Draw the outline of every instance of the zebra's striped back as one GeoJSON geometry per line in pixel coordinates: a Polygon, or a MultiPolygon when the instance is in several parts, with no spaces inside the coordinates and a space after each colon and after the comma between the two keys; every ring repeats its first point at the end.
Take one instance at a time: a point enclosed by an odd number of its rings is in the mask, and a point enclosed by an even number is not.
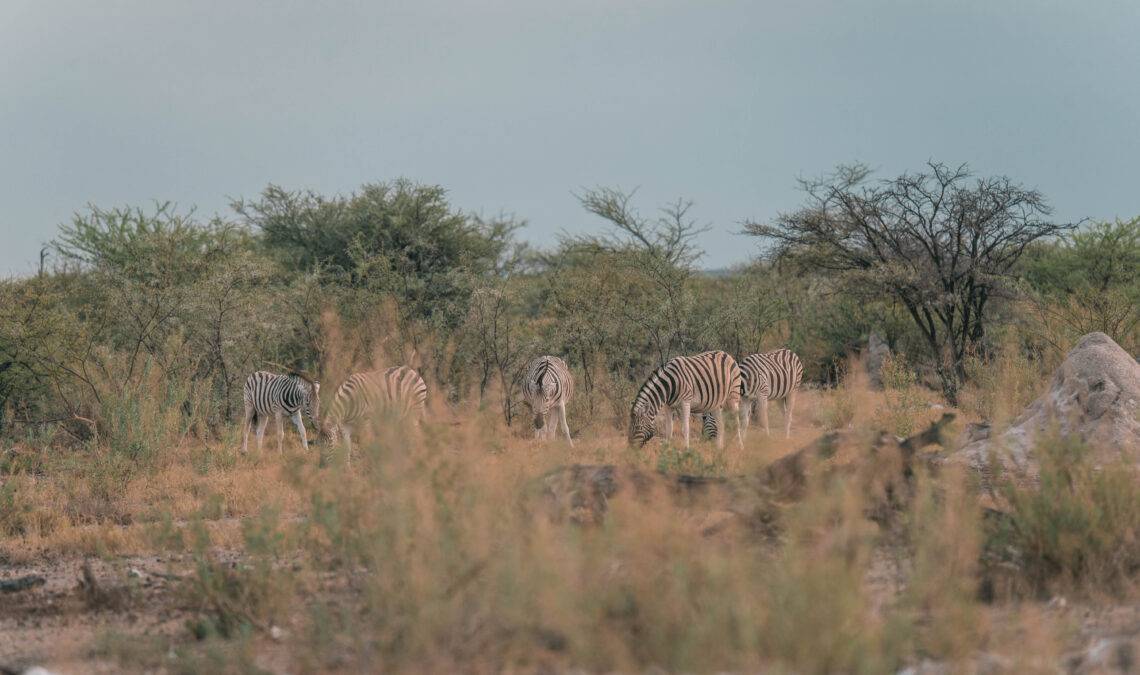
{"type": "MultiPolygon", "coordinates": [[[[794,352],[784,348],[770,352],[750,355],[739,362],[742,373],[742,386],[741,391],[743,398],[753,401],[787,400],[790,394],[798,388],[802,381],[803,367],[802,362],[794,352]]],[[[703,432],[708,438],[716,438],[719,432],[715,418],[707,413],[701,416],[703,432]]]]}
{"type": "Polygon", "coordinates": [[[781,348],[771,352],[755,354],[745,357],[741,363],[741,368],[744,378],[744,394],[746,398],[755,399],[779,400],[784,399],[801,384],[804,369],[801,359],[791,350],[781,348]]]}
{"type": "Polygon", "coordinates": [[[319,382],[295,373],[284,375],[259,370],[248,377],[243,388],[243,400],[246,407],[254,412],[260,417],[279,412],[290,416],[301,410],[319,429],[319,382]]]}
{"type": "Polygon", "coordinates": [[[662,407],[672,407],[687,401],[692,412],[708,412],[726,407],[735,408],[739,405],[742,382],[741,370],[732,356],[722,351],[711,351],[693,356],[683,356],[675,357],[652,373],[636,395],[631,411],[629,442],[644,445],[655,433],[654,420],[662,407]]]}
{"type": "Polygon", "coordinates": [[[377,410],[389,410],[403,417],[412,413],[422,414],[426,407],[427,385],[417,371],[407,366],[399,366],[380,371],[359,372],[349,376],[337,390],[330,408],[330,420],[336,424],[347,424],[362,418],[377,410]]]}
{"type": "Polygon", "coordinates": [[[546,417],[552,408],[560,404],[568,404],[574,393],[573,378],[567,365],[561,358],[554,356],[542,356],[533,360],[529,365],[523,381],[523,392],[524,399],[534,412],[534,427],[539,430],[545,425],[546,417]]]}

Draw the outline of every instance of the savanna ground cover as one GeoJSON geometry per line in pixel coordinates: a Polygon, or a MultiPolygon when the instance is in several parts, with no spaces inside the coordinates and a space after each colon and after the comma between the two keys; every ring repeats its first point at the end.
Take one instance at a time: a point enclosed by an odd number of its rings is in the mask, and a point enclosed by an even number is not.
{"type": "MultiPolygon", "coordinates": [[[[942,269],[922,263],[904,217],[881,220],[897,250],[852,270],[832,263],[848,254],[817,238],[819,217],[850,224],[922,183],[911,176],[877,186],[887,194],[853,192],[866,177],[847,172],[828,187],[864,206],[832,212],[809,197],[802,211],[753,231],[785,242],[747,266],[711,275],[697,270],[700,228],[684,201],[643,217],[628,194],[600,189],[582,194],[583,206],[608,225],[602,235],[568,237],[553,251],[536,250],[517,239],[519,222],[464,215],[437,188],[396,181],[337,198],[268,188],[257,200],[234,203],[234,217],[205,221],[167,207],[84,211],[60,231],[39,274],[0,284],[0,581],[43,576],[27,588],[0,593],[0,668],[20,669],[37,662],[65,672],[644,671],[889,672],[936,663],[956,671],[1028,672],[1132,667],[1131,635],[1140,632],[1134,584],[1140,553],[1140,492],[1128,466],[1091,467],[1087,449],[1068,438],[1041,442],[1041,484],[1001,483],[1002,508],[979,498],[975,477],[925,462],[940,446],[925,446],[912,464],[873,449],[880,439],[915,435],[950,410],[958,416],[943,435],[950,446],[967,423],[985,420],[1000,430],[1039,392],[1076,337],[1103,330],[1133,355],[1137,351],[1138,221],[1043,229],[1013,260],[953,272],[974,280],[970,289],[922,287],[942,269]],[[744,449],[699,441],[689,450],[655,441],[639,452],[627,448],[624,425],[635,388],[651,369],[673,355],[717,348],[741,354],[782,346],[796,350],[808,367],[791,440],[751,431],[744,449]],[[241,384],[248,373],[275,363],[319,373],[328,393],[352,370],[401,363],[416,366],[432,389],[429,420],[417,431],[383,419],[347,467],[338,448],[318,443],[306,454],[290,429],[283,455],[271,435],[261,453],[240,454],[241,384]],[[709,482],[753,475],[834,430],[841,432],[835,451],[809,460],[802,491],[746,494],[762,507],[684,498],[653,488],[614,494],[598,522],[550,511],[541,477],[570,464],[608,464],[709,482]],[[534,442],[518,397],[518,371],[541,352],[566,355],[579,386],[568,415],[576,444],[534,442]],[[872,387],[859,352],[873,330],[894,349],[872,387]],[[925,320],[965,308],[979,312],[966,322],[925,320]],[[884,291],[909,279],[908,294],[884,291]]],[[[970,196],[1006,194],[1039,218],[1040,197],[994,180],[977,186],[934,172],[961,192],[958,225],[969,224],[970,196]]],[[[857,253],[875,230],[838,242],[857,253]]],[[[778,403],[771,411],[773,430],[782,428],[778,403]]],[[[1002,227],[1018,228],[1018,211],[1002,227]]]]}
{"type": "Polygon", "coordinates": [[[632,452],[618,430],[586,430],[573,448],[562,442],[541,445],[506,427],[496,410],[456,410],[411,436],[384,424],[349,467],[332,452],[324,468],[292,439],[286,452],[240,455],[235,434],[217,443],[185,442],[143,468],[118,466],[109,451],[62,459],[7,452],[3,556],[6,577],[43,574],[48,584],[4,598],[0,652],[11,666],[45,662],[63,671],[276,672],[383,671],[638,671],[653,665],[672,671],[886,672],[934,659],[968,671],[985,666],[1004,672],[1055,669],[1096,639],[1140,628],[1129,601],[1136,556],[1140,493],[1126,470],[1095,474],[1082,467],[1079,449],[1059,446],[1051,469],[1068,480],[1040,496],[1010,488],[1016,507],[1011,520],[990,527],[967,475],[918,469],[910,496],[883,519],[879,491],[857,474],[828,474],[823,463],[873,468],[882,477],[892,468],[867,456],[875,420],[894,414],[899,399],[914,397],[909,417],[923,425],[941,414],[927,405],[928,392],[895,389],[882,393],[847,385],[805,393],[803,421],[791,440],[752,433],[744,451],[703,442],[689,451],[658,445],[632,452]],[[812,469],[806,495],[779,503],[760,529],[727,508],[678,503],[664,493],[615,497],[600,525],[552,517],[536,494],[536,478],[564,465],[609,463],[698,476],[749,475],[815,438],[846,415],[869,423],[853,425],[837,455],[812,469]]]}

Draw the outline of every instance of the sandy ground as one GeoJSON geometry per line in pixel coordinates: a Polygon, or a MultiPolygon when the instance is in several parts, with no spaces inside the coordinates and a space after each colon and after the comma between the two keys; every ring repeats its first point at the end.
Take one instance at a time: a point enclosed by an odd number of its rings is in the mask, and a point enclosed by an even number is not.
{"type": "Polygon", "coordinates": [[[32,575],[43,577],[45,584],[26,590],[0,594],[0,668],[18,672],[33,665],[46,665],[58,673],[118,672],[119,666],[93,657],[93,649],[100,637],[108,634],[174,636],[186,633],[185,622],[189,615],[180,605],[171,576],[182,565],[178,561],[155,556],[119,558],[111,561],[92,559],[62,559],[27,565],[0,565],[0,581],[32,575]],[[88,564],[96,584],[93,591],[84,582],[83,566],[88,564]]]}

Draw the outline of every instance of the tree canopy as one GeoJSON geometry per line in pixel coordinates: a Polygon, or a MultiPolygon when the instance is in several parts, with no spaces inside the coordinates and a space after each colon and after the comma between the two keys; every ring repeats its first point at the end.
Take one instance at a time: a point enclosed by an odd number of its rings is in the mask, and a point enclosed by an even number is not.
{"type": "Polygon", "coordinates": [[[1034,241],[1064,233],[1074,226],[1049,221],[1051,210],[1041,192],[1018,185],[1003,176],[975,178],[965,164],[955,167],[931,161],[926,170],[875,182],[870,181],[871,171],[863,165],[845,166],[820,179],[800,181],[807,200],[801,209],[780,215],[771,222],[746,222],[746,232],[775,242],[771,254],[812,268],[844,275],[852,290],[868,294],[889,294],[905,307],[937,361],[943,391],[949,401],[956,402],[966,355],[983,340],[991,301],[1004,287],[1019,258],[1034,241]]]}

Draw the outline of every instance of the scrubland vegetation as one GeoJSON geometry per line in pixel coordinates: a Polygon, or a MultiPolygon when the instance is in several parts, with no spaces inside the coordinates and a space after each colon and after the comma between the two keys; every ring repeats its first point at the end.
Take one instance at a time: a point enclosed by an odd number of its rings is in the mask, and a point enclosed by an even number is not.
{"type": "Polygon", "coordinates": [[[1042,443],[1039,486],[999,479],[1000,506],[979,497],[975,476],[925,461],[938,447],[924,447],[915,461],[879,448],[880,432],[911,437],[951,410],[958,418],[942,435],[947,446],[969,421],[1005,425],[1036,396],[1079,335],[1103,330],[1133,356],[1140,347],[1140,220],[1063,227],[1050,224],[1044,198],[1001,179],[973,180],[939,166],[878,184],[855,168],[809,184],[803,208],[747,229],[778,244],[740,268],[710,274],[699,270],[701,220],[684,200],[643,216],[631,195],[605,188],[582,193],[583,208],[598,216],[599,234],[567,236],[550,251],[526,245],[513,218],[480,218],[459,211],[441,188],[398,181],[335,197],[270,189],[209,221],[173,207],[86,210],[62,227],[37,274],[0,283],[0,572],[49,570],[76,559],[100,564],[94,581],[13,595],[0,614],[14,629],[0,647],[0,667],[56,658],[61,668],[185,672],[641,671],[656,666],[671,672],[888,672],[935,662],[963,672],[1076,669],[1090,636],[1086,613],[1132,600],[1140,556],[1140,490],[1131,465],[1093,467],[1082,444],[1066,437],[1042,443]],[[639,452],[627,447],[624,426],[634,391],[649,371],[672,356],[717,347],[738,355],[787,346],[807,367],[791,440],[751,431],[744,449],[701,442],[689,450],[655,441],[639,452]],[[373,365],[412,364],[431,388],[428,422],[416,431],[382,419],[349,467],[328,443],[304,453],[290,432],[286,453],[240,454],[241,387],[247,374],[269,364],[306,368],[332,389],[349,373],[373,365]],[[752,476],[829,432],[838,432],[826,456],[811,459],[798,492],[735,489],[728,501],[683,500],[663,489],[618,492],[597,524],[548,507],[542,479],[565,465],[613,465],[707,481],[709,494],[736,477],[752,476]],[[568,418],[576,444],[534,442],[517,380],[529,357],[563,355],[577,380],[568,418]],[[944,262],[925,262],[922,240],[937,254],[958,249],[964,232],[1010,232],[1028,223],[1041,235],[994,244],[999,258],[949,270],[971,285],[939,285],[944,262]],[[959,197],[911,236],[890,205],[931,197],[930,184],[959,197]],[[43,632],[85,630],[68,653],[37,648],[22,617],[36,617],[43,632]],[[874,331],[892,346],[875,388],[868,382],[865,345],[874,331]],[[983,218],[976,208],[995,194],[1014,201],[983,218]],[[879,260],[871,253],[878,232],[895,243],[879,260]],[[129,616],[158,616],[144,629],[129,616]]]}

